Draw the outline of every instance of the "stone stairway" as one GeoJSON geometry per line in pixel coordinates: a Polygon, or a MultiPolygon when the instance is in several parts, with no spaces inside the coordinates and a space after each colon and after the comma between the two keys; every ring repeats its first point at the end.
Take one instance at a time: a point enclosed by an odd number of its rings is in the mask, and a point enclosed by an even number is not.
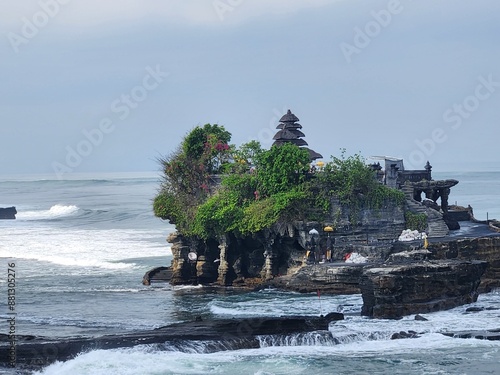
{"type": "Polygon", "coordinates": [[[445,222],[441,213],[433,209],[425,207],[428,218],[428,237],[432,238],[446,237],[449,233],[449,229],[445,222]]]}
{"type": "Polygon", "coordinates": [[[428,226],[426,231],[429,238],[435,238],[444,237],[449,234],[449,230],[446,224],[443,219],[443,215],[439,212],[433,209],[429,208],[425,206],[419,202],[413,199],[413,188],[407,185],[403,185],[402,190],[406,196],[406,200],[409,211],[415,214],[419,214],[426,213],[428,220],[428,226]]]}

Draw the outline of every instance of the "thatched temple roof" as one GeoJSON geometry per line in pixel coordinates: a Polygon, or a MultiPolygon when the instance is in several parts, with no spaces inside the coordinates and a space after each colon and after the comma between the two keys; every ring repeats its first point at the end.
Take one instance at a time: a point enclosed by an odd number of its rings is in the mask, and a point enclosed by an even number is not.
{"type": "MultiPolygon", "coordinates": [[[[302,129],[302,125],[298,124],[299,119],[289,109],[286,114],[280,118],[280,123],[277,127],[277,129],[280,129],[273,138],[276,141],[272,144],[278,146],[287,143],[292,143],[298,146],[305,146],[309,144],[301,137],[305,137],[305,134],[301,131],[297,129],[302,129]]],[[[313,150],[306,147],[302,147],[309,152],[310,159],[311,161],[322,158],[323,156],[313,150]]]]}

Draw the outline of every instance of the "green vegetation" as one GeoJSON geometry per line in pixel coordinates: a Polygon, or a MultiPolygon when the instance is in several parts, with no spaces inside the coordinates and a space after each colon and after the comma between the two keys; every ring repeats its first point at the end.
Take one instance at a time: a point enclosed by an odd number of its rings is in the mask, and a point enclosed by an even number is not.
{"type": "Polygon", "coordinates": [[[406,211],[405,213],[406,229],[415,230],[420,231],[418,232],[423,232],[427,230],[427,225],[428,223],[426,214],[422,213],[413,213],[409,211],[406,211]]]}
{"type": "Polygon", "coordinates": [[[277,147],[273,147],[267,151],[259,153],[257,160],[257,174],[259,191],[262,195],[271,196],[275,194],[287,192],[293,187],[301,185],[306,179],[306,175],[310,168],[310,163],[308,151],[298,147],[290,143],[277,147]]]}
{"type": "Polygon", "coordinates": [[[182,144],[183,154],[194,160],[197,160],[205,166],[207,172],[213,174],[221,172],[223,166],[227,163],[230,149],[229,142],[231,138],[231,134],[223,127],[216,124],[206,124],[202,127],[196,127],[186,136],[182,144]]]}
{"type": "Polygon", "coordinates": [[[186,136],[178,149],[168,156],[159,160],[163,170],[163,181],[160,192],[154,200],[153,207],[155,215],[164,219],[168,219],[171,223],[176,225],[177,229],[187,234],[191,232],[191,228],[199,207],[210,196],[210,175],[221,171],[228,165],[232,147],[228,143],[232,135],[221,126],[208,124],[202,127],[196,127],[186,136]]]}
{"type": "Polygon", "coordinates": [[[380,209],[389,201],[401,204],[404,200],[403,193],[383,186],[375,180],[373,171],[368,167],[362,157],[357,154],[346,158],[344,149],[340,158],[335,157],[320,170],[311,175],[308,151],[288,143],[264,151],[256,140],[237,147],[228,145],[232,135],[221,126],[207,124],[202,127],[197,127],[187,134],[178,150],[160,161],[163,167],[164,179],[161,189],[153,204],[155,215],[171,222],[184,234],[206,239],[229,233],[239,236],[259,232],[278,223],[293,220],[322,220],[331,214],[331,197],[337,197],[342,204],[349,205],[354,216],[363,205],[380,209]],[[215,182],[213,178],[214,173],[222,178],[220,182],[215,182]]]}
{"type": "Polygon", "coordinates": [[[400,205],[405,201],[404,193],[398,190],[388,188],[377,181],[374,177],[374,172],[366,165],[366,161],[358,154],[349,157],[345,157],[345,149],[341,149],[341,158],[332,156],[332,161],[326,164],[322,172],[317,174],[317,181],[315,189],[317,193],[316,197],[316,205],[321,207],[325,212],[329,212],[331,208],[330,203],[330,197],[337,197],[341,203],[350,207],[351,217],[351,221],[354,225],[357,220],[357,216],[362,206],[377,209],[383,208],[389,202],[395,202],[400,205]]]}

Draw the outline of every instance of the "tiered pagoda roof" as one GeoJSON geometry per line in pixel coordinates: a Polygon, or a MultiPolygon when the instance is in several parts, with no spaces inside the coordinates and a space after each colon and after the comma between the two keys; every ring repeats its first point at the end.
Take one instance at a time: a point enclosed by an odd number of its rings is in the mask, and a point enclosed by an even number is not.
{"type": "Polygon", "coordinates": [[[285,143],[292,143],[298,146],[307,150],[309,154],[311,161],[317,159],[322,158],[322,155],[312,150],[307,147],[303,147],[309,144],[301,137],[305,137],[305,134],[299,130],[303,127],[298,122],[299,120],[289,109],[286,114],[280,119],[280,123],[277,127],[277,129],[280,129],[273,138],[275,141],[272,145],[281,145],[285,143]]]}

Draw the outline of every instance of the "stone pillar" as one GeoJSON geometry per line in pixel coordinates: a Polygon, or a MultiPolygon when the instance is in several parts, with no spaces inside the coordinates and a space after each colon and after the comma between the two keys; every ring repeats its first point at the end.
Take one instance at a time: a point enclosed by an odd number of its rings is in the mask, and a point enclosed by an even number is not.
{"type": "Polygon", "coordinates": [[[451,190],[450,188],[440,188],[441,208],[444,214],[448,212],[448,201],[451,190]]]}
{"type": "Polygon", "coordinates": [[[269,240],[265,242],[264,247],[264,265],[261,272],[261,278],[264,280],[269,280],[273,278],[273,266],[275,254],[274,253],[272,247],[274,240],[269,240]]]}
{"type": "Polygon", "coordinates": [[[190,250],[189,246],[185,246],[185,240],[182,235],[177,232],[171,233],[167,239],[168,242],[172,244],[171,250],[173,257],[171,265],[172,271],[172,276],[170,282],[175,285],[176,284],[183,284],[189,281],[190,277],[190,266],[187,259],[190,250]]]}
{"type": "Polygon", "coordinates": [[[217,280],[219,284],[224,285],[228,284],[227,276],[229,268],[229,264],[227,260],[228,256],[227,252],[229,245],[229,239],[225,236],[221,236],[219,240],[220,258],[219,256],[220,261],[218,269],[218,278],[217,280]]]}

